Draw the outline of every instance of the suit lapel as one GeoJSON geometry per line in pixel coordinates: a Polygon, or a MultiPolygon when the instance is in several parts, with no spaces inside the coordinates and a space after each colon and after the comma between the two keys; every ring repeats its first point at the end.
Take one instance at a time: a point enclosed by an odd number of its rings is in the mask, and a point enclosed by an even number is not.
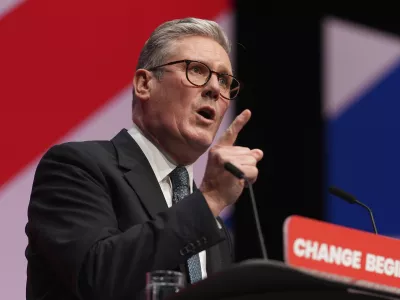
{"type": "Polygon", "coordinates": [[[146,174],[146,169],[138,166],[123,175],[129,184],[135,191],[139,197],[142,204],[146,209],[152,218],[153,217],[163,211],[167,209],[168,207],[163,194],[154,175],[146,174]],[[155,179],[155,183],[153,182],[155,179]]]}
{"type": "MultiPolygon", "coordinates": [[[[166,210],[168,207],[161,189],[156,177],[146,157],[138,145],[130,135],[126,129],[122,129],[111,141],[116,150],[118,163],[121,168],[125,169],[124,177],[128,183],[137,194],[143,206],[152,219],[159,213],[166,210]]],[[[206,267],[208,275],[219,270],[224,267],[224,257],[229,252],[226,243],[222,242],[206,250],[206,267]]],[[[180,271],[186,273],[186,268],[184,264],[179,265],[180,271]]],[[[193,187],[194,192],[197,188],[194,182],[193,187]]],[[[218,218],[222,226],[224,226],[222,220],[218,218]]],[[[226,235],[225,231],[221,229],[224,233],[226,235]]]]}
{"type": "Polygon", "coordinates": [[[146,157],[138,145],[130,135],[126,129],[122,129],[111,141],[116,149],[119,166],[125,169],[124,178],[137,194],[143,206],[152,218],[157,214],[167,209],[168,207],[161,189],[156,177],[146,157]]]}

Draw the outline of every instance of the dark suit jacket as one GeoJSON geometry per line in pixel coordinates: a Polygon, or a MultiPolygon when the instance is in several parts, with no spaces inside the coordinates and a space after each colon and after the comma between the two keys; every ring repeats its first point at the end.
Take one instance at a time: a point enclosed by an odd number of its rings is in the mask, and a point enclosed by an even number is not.
{"type": "Polygon", "coordinates": [[[144,154],[128,132],[124,129],[110,141],[72,142],[54,146],[43,156],[36,170],[28,212],[28,223],[25,230],[30,242],[25,252],[28,261],[27,280],[27,300],[97,299],[137,299],[141,297],[145,282],[145,273],[151,270],[180,270],[186,273],[185,261],[194,254],[207,249],[207,271],[209,275],[228,266],[232,260],[232,243],[225,227],[220,230],[201,192],[197,189],[190,195],[178,203],[168,208],[157,180],[144,154]]]}

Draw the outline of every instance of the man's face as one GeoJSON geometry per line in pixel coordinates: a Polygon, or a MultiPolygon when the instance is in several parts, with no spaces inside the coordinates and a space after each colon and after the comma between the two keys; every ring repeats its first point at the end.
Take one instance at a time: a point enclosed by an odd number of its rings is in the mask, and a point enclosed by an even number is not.
{"type": "MultiPolygon", "coordinates": [[[[151,88],[145,116],[147,125],[151,125],[153,135],[167,152],[180,151],[185,153],[174,153],[172,156],[202,154],[210,146],[215,136],[230,102],[220,96],[220,88],[217,77],[214,73],[207,84],[201,87],[194,86],[186,79],[186,63],[181,63],[163,67],[164,73],[160,80],[151,80],[151,88]]],[[[208,65],[211,70],[221,73],[233,74],[229,57],[225,50],[216,42],[209,38],[194,36],[184,38],[174,44],[172,53],[165,63],[184,59],[200,61],[208,65]]]]}

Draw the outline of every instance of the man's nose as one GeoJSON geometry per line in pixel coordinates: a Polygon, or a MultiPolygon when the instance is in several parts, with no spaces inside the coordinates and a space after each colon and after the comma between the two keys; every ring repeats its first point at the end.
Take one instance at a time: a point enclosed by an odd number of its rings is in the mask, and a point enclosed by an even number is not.
{"type": "Polygon", "coordinates": [[[219,100],[220,90],[219,80],[217,74],[213,73],[212,74],[209,80],[205,86],[202,94],[204,98],[205,97],[208,97],[213,100],[219,100]]]}

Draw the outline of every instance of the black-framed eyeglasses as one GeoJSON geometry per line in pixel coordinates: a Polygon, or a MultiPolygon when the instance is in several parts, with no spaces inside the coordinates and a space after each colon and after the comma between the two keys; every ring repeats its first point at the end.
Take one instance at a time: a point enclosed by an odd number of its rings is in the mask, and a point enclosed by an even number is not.
{"type": "Polygon", "coordinates": [[[201,87],[207,84],[211,77],[213,73],[217,76],[220,87],[220,95],[227,100],[231,100],[237,97],[240,89],[240,82],[233,76],[225,73],[221,73],[211,70],[207,65],[203,63],[198,61],[188,60],[178,60],[150,68],[147,70],[152,71],[165,66],[172,65],[180,63],[186,63],[186,77],[189,82],[194,86],[201,87]]]}

